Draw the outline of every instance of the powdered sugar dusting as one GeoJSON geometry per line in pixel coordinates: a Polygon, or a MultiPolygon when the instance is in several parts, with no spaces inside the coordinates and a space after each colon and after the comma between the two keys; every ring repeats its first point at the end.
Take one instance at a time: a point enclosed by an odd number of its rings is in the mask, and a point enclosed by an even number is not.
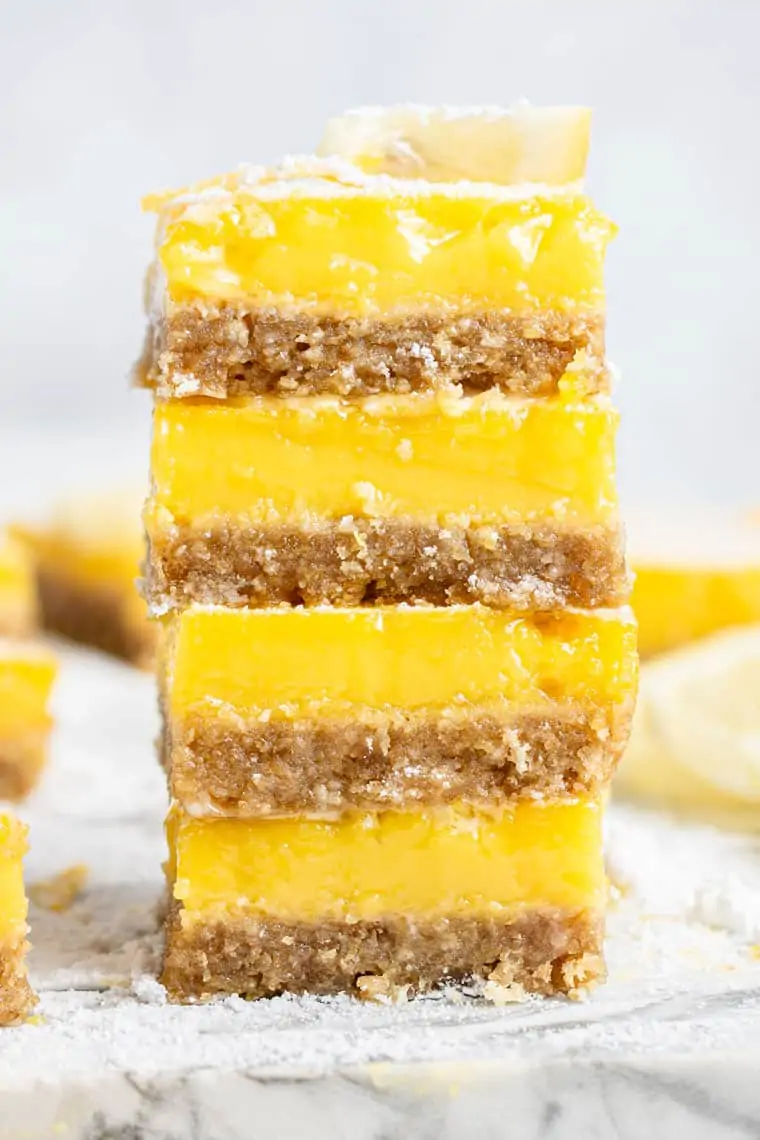
{"type": "Polygon", "coordinates": [[[561,200],[583,193],[581,182],[564,183],[558,186],[545,183],[528,182],[505,185],[488,182],[476,182],[464,179],[456,182],[433,182],[420,178],[399,178],[383,173],[367,173],[344,157],[284,156],[276,167],[266,168],[259,165],[241,164],[233,174],[162,196],[158,205],[159,213],[181,205],[192,211],[223,208],[241,190],[259,202],[312,198],[329,200],[362,197],[418,200],[433,197],[449,199],[486,199],[497,203],[523,200],[536,197],[561,200]]]}

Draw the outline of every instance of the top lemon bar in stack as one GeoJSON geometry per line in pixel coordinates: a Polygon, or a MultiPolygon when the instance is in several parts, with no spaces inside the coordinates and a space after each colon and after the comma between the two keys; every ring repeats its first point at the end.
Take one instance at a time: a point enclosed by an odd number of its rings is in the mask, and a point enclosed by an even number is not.
{"type": "Polygon", "coordinates": [[[333,122],[325,139],[332,158],[293,159],[274,169],[248,168],[177,194],[148,200],[159,213],[156,263],[150,276],[150,332],[141,374],[167,402],[159,405],[153,449],[154,493],[147,519],[151,550],[147,592],[154,606],[223,601],[228,604],[399,602],[472,603],[524,609],[618,605],[628,594],[614,482],[614,439],[617,417],[608,400],[609,375],[604,356],[603,259],[613,228],[580,190],[590,125],[587,111],[522,109],[508,113],[381,113],[361,114],[333,122]],[[424,147],[410,173],[397,157],[415,152],[416,130],[424,147]]]}
{"type": "Polygon", "coordinates": [[[174,803],[168,820],[170,903],[163,977],[172,997],[192,1000],[222,991],[260,995],[287,990],[385,992],[469,976],[544,993],[573,991],[599,978],[605,890],[600,825],[605,789],[627,736],[636,678],[635,637],[615,485],[615,430],[604,351],[603,259],[612,228],[581,191],[590,120],[585,110],[455,111],[399,108],[350,114],[329,124],[321,156],[250,168],[148,202],[159,213],[156,262],[149,275],[150,330],[140,378],[155,389],[151,494],[146,507],[148,600],[163,622],[159,667],[163,729],[161,750],[174,803]]]}
{"type": "Polygon", "coordinates": [[[527,109],[508,112],[476,112],[378,113],[373,117],[360,112],[330,124],[322,148],[330,157],[292,160],[274,169],[249,166],[176,195],[147,199],[162,216],[158,273],[148,282],[153,321],[143,365],[145,378],[163,395],[337,394],[359,395],[430,390],[458,382],[475,391],[493,387],[525,395],[550,395],[560,391],[569,369],[586,391],[606,390],[602,264],[612,227],[580,190],[588,144],[589,114],[586,109],[527,109]],[[417,134],[423,150],[416,161],[398,162],[398,153],[414,153],[417,134]]]}

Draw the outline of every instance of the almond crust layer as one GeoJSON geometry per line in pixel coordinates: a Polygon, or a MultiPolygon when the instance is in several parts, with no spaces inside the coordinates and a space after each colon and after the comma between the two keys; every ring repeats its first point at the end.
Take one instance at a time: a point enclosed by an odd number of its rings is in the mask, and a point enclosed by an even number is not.
{"type": "Polygon", "coordinates": [[[38,574],[38,579],[43,625],[47,629],[79,643],[94,647],[142,668],[151,668],[154,660],[155,630],[146,613],[145,622],[137,623],[126,614],[122,594],[117,590],[105,586],[93,588],[41,568],[38,574]]]}
{"type": "Polygon", "coordinates": [[[47,745],[49,725],[17,734],[11,738],[0,737],[0,799],[16,802],[25,798],[35,787],[47,762],[47,745]]]}
{"type": "Polygon", "coordinates": [[[11,944],[0,944],[0,1026],[12,1025],[24,1020],[36,1003],[37,999],[27,980],[25,965],[25,956],[29,945],[25,942],[11,944]]]}
{"type": "Polygon", "coordinates": [[[253,999],[285,992],[335,993],[348,991],[367,998],[399,996],[401,986],[418,993],[455,981],[482,980],[494,984],[489,996],[516,1000],[524,993],[577,995],[604,977],[602,916],[592,911],[569,914],[548,910],[530,911],[511,918],[448,918],[415,920],[396,915],[380,921],[297,923],[243,915],[184,924],[181,907],[172,902],[167,921],[167,937],[162,979],[171,1000],[182,1002],[202,1000],[217,994],[240,994],[253,999]]]}
{"type": "Polygon", "coordinates": [[[296,526],[245,527],[232,518],[216,522],[212,528],[168,523],[150,535],[145,588],[148,603],[160,611],[193,603],[260,606],[291,604],[347,606],[377,602],[391,604],[420,602],[438,605],[479,603],[517,610],[555,610],[570,606],[581,608],[614,607],[626,603],[630,589],[621,531],[600,526],[566,532],[549,526],[512,526],[445,529],[391,519],[346,519],[305,528],[296,526]]]}
{"type": "Polygon", "coordinates": [[[464,801],[483,811],[497,810],[524,798],[561,798],[598,794],[610,780],[627,740],[634,698],[624,705],[603,711],[587,707],[528,710],[502,717],[475,710],[468,716],[456,717],[426,713],[378,713],[371,717],[327,721],[320,718],[266,722],[190,716],[171,731],[165,729],[161,749],[172,796],[190,811],[244,817],[358,810],[410,810],[464,801]]]}
{"type": "Polygon", "coordinates": [[[325,393],[347,396],[418,392],[459,384],[474,392],[492,387],[520,395],[541,396],[555,394],[560,378],[579,355],[583,353],[589,393],[609,391],[610,379],[604,360],[604,317],[600,313],[547,311],[529,312],[492,311],[470,315],[429,312],[384,317],[329,316],[228,303],[215,305],[199,301],[171,304],[159,324],[148,331],[143,357],[136,367],[136,382],[155,388],[161,397],[207,396],[219,398],[252,394],[309,395],[325,393]]]}

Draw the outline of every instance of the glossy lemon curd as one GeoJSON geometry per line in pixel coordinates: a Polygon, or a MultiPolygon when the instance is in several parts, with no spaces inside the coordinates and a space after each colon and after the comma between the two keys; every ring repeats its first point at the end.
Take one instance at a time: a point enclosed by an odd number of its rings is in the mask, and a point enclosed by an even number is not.
{"type": "Polygon", "coordinates": [[[164,201],[158,251],[170,298],[179,301],[199,296],[225,300],[241,300],[260,306],[290,306],[358,315],[370,315],[454,306],[458,310],[601,309],[604,303],[603,260],[614,227],[583,194],[571,192],[518,195],[457,192],[456,188],[427,184],[425,192],[414,191],[414,183],[395,182],[392,189],[380,178],[374,189],[317,177],[300,184],[286,180],[268,187],[237,185],[223,178],[200,193],[164,201]]]}
{"type": "Polygon", "coordinates": [[[167,619],[167,663],[171,710],[176,717],[192,709],[214,717],[221,705],[242,715],[277,717],[350,714],[364,708],[441,709],[500,706],[505,703],[540,704],[559,699],[585,701],[600,705],[619,701],[631,694],[636,682],[636,627],[630,610],[525,617],[477,606],[421,607],[229,609],[222,607],[194,607],[167,619]]]}
{"type": "Polygon", "coordinates": [[[14,943],[25,934],[26,927],[27,905],[24,889],[22,859],[27,848],[26,837],[26,829],[13,815],[2,813],[0,817],[0,943],[14,943]]]}
{"type": "Polygon", "coordinates": [[[482,817],[454,808],[435,812],[354,814],[336,821],[195,819],[175,810],[167,822],[170,851],[169,872],[175,896],[183,905],[186,922],[220,912],[265,915],[297,920],[369,920],[399,913],[431,918],[448,915],[498,916],[532,907],[548,907],[571,911],[604,905],[606,886],[602,857],[601,808],[596,801],[522,805],[497,817],[482,817]]]}
{"type": "Polygon", "coordinates": [[[245,400],[163,402],[155,406],[152,454],[154,496],[145,519],[150,530],[166,511],[177,522],[212,521],[215,513],[231,513],[252,524],[364,517],[399,517],[430,524],[470,525],[549,520],[559,524],[612,523],[617,515],[614,442],[618,415],[605,398],[582,401],[565,396],[551,400],[521,400],[487,394],[473,397],[385,396],[355,403],[320,397],[296,400],[262,397],[245,400]]]}
{"type": "Polygon", "coordinates": [[[8,639],[0,639],[0,737],[12,737],[18,733],[47,727],[50,722],[48,704],[57,669],[55,658],[43,649],[21,642],[8,639]]]}

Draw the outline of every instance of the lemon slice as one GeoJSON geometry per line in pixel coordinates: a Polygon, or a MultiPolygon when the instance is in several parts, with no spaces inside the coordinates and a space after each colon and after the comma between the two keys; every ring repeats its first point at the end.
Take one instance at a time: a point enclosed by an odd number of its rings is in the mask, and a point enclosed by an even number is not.
{"type": "Polygon", "coordinates": [[[760,805],[760,624],[720,633],[682,649],[662,656],[642,666],[638,704],[631,737],[618,777],[618,787],[650,799],[664,799],[670,802],[717,797],[725,807],[730,803],[760,805]]]}
{"type": "Polygon", "coordinates": [[[440,182],[467,180],[501,184],[542,183],[554,186],[580,182],[584,177],[589,145],[591,111],[584,107],[533,107],[523,103],[511,108],[457,108],[420,106],[370,107],[350,111],[329,121],[317,154],[345,157],[365,172],[440,182]]]}

